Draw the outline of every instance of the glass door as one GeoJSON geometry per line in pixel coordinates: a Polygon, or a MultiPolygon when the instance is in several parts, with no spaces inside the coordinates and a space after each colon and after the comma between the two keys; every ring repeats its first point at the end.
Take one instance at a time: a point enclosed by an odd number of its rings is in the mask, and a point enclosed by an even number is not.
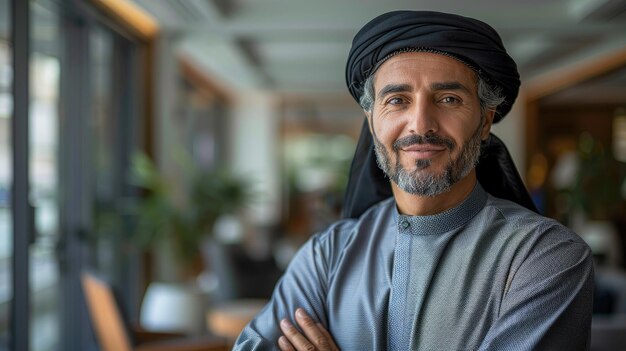
{"type": "Polygon", "coordinates": [[[60,214],[59,147],[61,71],[63,67],[61,33],[61,20],[58,9],[51,3],[43,1],[31,1],[30,105],[29,110],[29,174],[30,188],[29,201],[33,209],[34,230],[29,250],[30,300],[30,349],[43,351],[60,349],[61,335],[60,271],[56,251],[60,236],[60,214]]]}
{"type": "Polygon", "coordinates": [[[8,349],[9,345],[10,321],[10,310],[12,291],[12,275],[13,243],[12,220],[10,191],[12,179],[11,121],[13,100],[12,91],[12,72],[10,32],[11,21],[10,16],[9,0],[0,0],[0,350],[8,349]]]}
{"type": "Polygon", "coordinates": [[[130,155],[140,141],[137,136],[139,132],[142,70],[138,66],[138,44],[103,24],[108,22],[87,5],[63,0],[0,0],[0,350],[17,349],[21,351],[84,350],[97,349],[84,302],[80,282],[80,274],[87,267],[107,272],[120,285],[133,313],[137,308],[138,256],[127,249],[125,203],[134,193],[127,180],[130,155]],[[111,227],[100,215],[108,213],[115,215],[114,222],[123,224],[111,227]],[[11,5],[19,4],[16,18],[12,18],[11,5]]]}
{"type": "Polygon", "coordinates": [[[135,44],[127,38],[101,25],[94,25],[89,32],[89,59],[91,87],[90,96],[89,127],[90,142],[89,147],[89,161],[91,173],[90,206],[92,213],[91,240],[94,251],[92,266],[100,275],[108,279],[118,290],[119,296],[127,309],[126,313],[129,320],[135,320],[139,306],[142,277],[138,273],[141,268],[141,259],[135,246],[132,233],[132,210],[133,198],[138,196],[137,191],[130,183],[129,179],[132,155],[138,149],[140,141],[139,134],[141,90],[142,72],[136,64],[141,55],[135,44]]]}

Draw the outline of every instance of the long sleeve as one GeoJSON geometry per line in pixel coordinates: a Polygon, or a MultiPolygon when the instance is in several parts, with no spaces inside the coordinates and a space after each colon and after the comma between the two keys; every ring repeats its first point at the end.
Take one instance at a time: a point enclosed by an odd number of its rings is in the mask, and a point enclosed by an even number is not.
{"type": "Polygon", "coordinates": [[[293,322],[293,314],[298,307],[302,307],[315,319],[327,326],[327,318],[325,310],[325,300],[328,279],[328,267],[324,249],[328,247],[320,244],[320,235],[317,235],[307,242],[294,257],[284,275],[278,283],[269,302],[262,310],[244,329],[235,343],[234,350],[267,350],[278,349],[277,341],[281,334],[279,324],[281,319],[288,318],[293,322]]]}
{"type": "Polygon", "coordinates": [[[236,343],[235,350],[275,350],[280,333],[279,323],[282,318],[293,320],[293,312],[300,306],[327,328],[340,348],[346,350],[466,350],[588,350],[592,307],[593,267],[590,249],[579,237],[557,222],[541,217],[507,201],[489,197],[479,186],[469,198],[456,208],[433,216],[400,216],[391,200],[374,207],[356,221],[339,223],[311,239],[298,253],[277,286],[269,303],[243,331],[236,343]],[[403,320],[398,330],[409,331],[406,341],[389,332],[389,326],[403,320]]]}
{"type": "MultiPolygon", "coordinates": [[[[589,344],[593,291],[593,264],[590,250],[584,242],[571,240],[554,240],[550,233],[546,233],[516,271],[511,273],[500,308],[498,319],[491,327],[481,345],[480,350],[589,350],[589,344]]],[[[551,230],[560,230],[553,226],[551,230]]]]}

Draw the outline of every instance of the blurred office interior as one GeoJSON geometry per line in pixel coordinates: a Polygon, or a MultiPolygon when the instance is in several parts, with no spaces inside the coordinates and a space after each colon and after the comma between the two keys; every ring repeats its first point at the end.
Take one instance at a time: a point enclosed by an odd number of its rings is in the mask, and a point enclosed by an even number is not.
{"type": "Polygon", "coordinates": [[[393,9],[426,9],[458,13],[480,19],[496,27],[519,67],[524,85],[512,113],[493,130],[505,141],[541,212],[574,229],[593,249],[596,266],[593,347],[626,346],[626,50],[626,0],[475,1],[433,0],[414,1],[158,0],[0,0],[0,350],[102,350],[80,280],[86,271],[114,288],[125,323],[153,330],[222,335],[228,344],[246,319],[270,296],[272,288],[301,243],[339,218],[344,190],[363,115],[343,82],[345,62],[353,35],[370,18],[393,9]]]}

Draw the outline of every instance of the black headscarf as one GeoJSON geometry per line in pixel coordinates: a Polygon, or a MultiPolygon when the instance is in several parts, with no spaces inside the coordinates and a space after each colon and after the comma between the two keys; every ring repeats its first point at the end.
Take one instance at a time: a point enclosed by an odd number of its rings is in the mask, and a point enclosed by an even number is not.
{"type": "MultiPolygon", "coordinates": [[[[497,108],[494,123],[500,121],[510,110],[517,96],[520,84],[519,76],[515,62],[507,53],[497,32],[490,26],[478,20],[457,15],[427,11],[394,11],[382,15],[369,22],[355,35],[349,55],[346,70],[346,81],[351,94],[358,102],[363,90],[364,82],[382,62],[394,54],[407,50],[429,51],[444,54],[457,58],[473,69],[491,85],[499,87],[505,98],[504,102],[497,108]]],[[[384,173],[377,165],[372,137],[366,120],[364,122],[351,168],[344,204],[343,217],[350,218],[357,218],[370,206],[392,195],[390,184],[384,173]]],[[[537,211],[505,146],[499,138],[492,134],[483,147],[477,170],[478,180],[485,190],[495,196],[513,201],[536,212],[537,211]]]]}

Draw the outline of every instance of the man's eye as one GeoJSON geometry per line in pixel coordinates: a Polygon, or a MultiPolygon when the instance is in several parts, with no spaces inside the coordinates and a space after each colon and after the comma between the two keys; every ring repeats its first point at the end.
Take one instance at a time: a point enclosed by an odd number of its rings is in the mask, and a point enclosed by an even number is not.
{"type": "Polygon", "coordinates": [[[460,103],[460,99],[457,98],[452,96],[447,96],[440,100],[442,103],[453,104],[460,103]]]}
{"type": "Polygon", "coordinates": [[[394,105],[398,105],[403,103],[405,101],[402,98],[398,97],[393,97],[386,102],[389,104],[394,105]]]}

